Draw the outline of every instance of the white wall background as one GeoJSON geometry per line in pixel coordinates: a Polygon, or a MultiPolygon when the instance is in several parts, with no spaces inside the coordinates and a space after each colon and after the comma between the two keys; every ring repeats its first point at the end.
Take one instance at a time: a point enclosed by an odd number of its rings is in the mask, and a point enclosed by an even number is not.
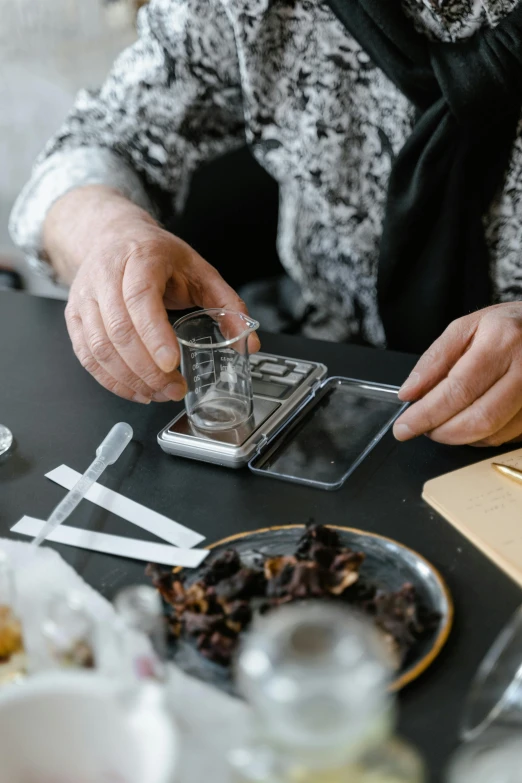
{"type": "Polygon", "coordinates": [[[114,58],[134,37],[132,15],[124,0],[104,8],[101,0],[0,0],[0,259],[12,262],[23,274],[29,291],[48,295],[63,296],[59,289],[29,273],[22,259],[11,243],[7,229],[8,218],[14,200],[29,176],[33,161],[47,140],[61,123],[80,87],[96,87],[101,83],[114,58]]]}

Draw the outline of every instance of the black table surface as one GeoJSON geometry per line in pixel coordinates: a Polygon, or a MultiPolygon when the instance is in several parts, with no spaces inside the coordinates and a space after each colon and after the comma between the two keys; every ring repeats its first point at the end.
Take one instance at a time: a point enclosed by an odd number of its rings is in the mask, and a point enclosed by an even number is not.
{"type": "MultiPolygon", "coordinates": [[[[442,572],[453,595],[456,609],[455,626],[445,649],[429,670],[400,694],[400,730],[423,751],[433,780],[438,780],[456,741],[464,696],[474,672],[486,650],[521,600],[520,589],[420,499],[424,481],[488,456],[483,450],[444,447],[424,438],[398,445],[390,434],[339,491],[328,492],[255,476],[246,469],[237,471],[165,455],[157,445],[156,435],[180,407],[172,403],[142,406],[119,399],[100,387],[81,367],[72,353],[63,317],[64,303],[15,293],[0,293],[0,422],[13,429],[15,449],[0,459],[0,536],[12,536],[9,529],[23,514],[45,518],[63,495],[63,489],[44,478],[45,473],[63,463],[82,472],[90,462],[98,444],[116,421],[127,421],[134,427],[134,440],[118,463],[103,476],[100,482],[204,534],[209,542],[238,532],[273,525],[304,522],[312,517],[319,522],[356,527],[392,537],[420,552],[442,572]]],[[[331,375],[341,375],[400,385],[414,364],[414,357],[358,347],[266,334],[262,336],[263,350],[326,364],[331,375]]],[[[53,545],[87,582],[110,599],[124,585],[146,581],[143,563],[58,545],[53,545]]],[[[76,511],[69,523],[119,535],[156,539],[86,501],[76,511]]]]}

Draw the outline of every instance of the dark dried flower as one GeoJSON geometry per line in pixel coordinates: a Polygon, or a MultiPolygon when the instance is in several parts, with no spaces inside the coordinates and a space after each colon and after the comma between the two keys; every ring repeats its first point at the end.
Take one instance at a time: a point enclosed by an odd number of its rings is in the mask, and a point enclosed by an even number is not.
{"type": "Polygon", "coordinates": [[[321,568],[328,569],[331,567],[332,563],[336,556],[337,550],[336,548],[329,547],[319,542],[315,542],[310,546],[308,558],[316,562],[321,568]]]}
{"type": "Polygon", "coordinates": [[[181,620],[177,617],[173,616],[168,618],[168,628],[170,633],[173,637],[177,638],[181,635],[182,625],[181,620]]]}
{"type": "Polygon", "coordinates": [[[298,562],[294,556],[277,556],[275,557],[267,558],[264,564],[264,573],[267,581],[277,577],[287,565],[294,565],[298,562]]]}
{"type": "Polygon", "coordinates": [[[308,559],[313,545],[318,544],[336,551],[340,549],[341,544],[339,534],[334,530],[323,525],[309,524],[305,532],[299,542],[296,551],[296,557],[300,559],[308,559]]]}
{"type": "Polygon", "coordinates": [[[210,635],[203,635],[199,637],[197,644],[198,649],[203,656],[215,662],[225,666],[230,664],[233,655],[237,644],[237,637],[231,636],[227,636],[222,633],[216,631],[210,635]]]}
{"type": "Polygon", "coordinates": [[[209,609],[209,603],[205,588],[199,581],[190,586],[185,590],[183,599],[184,603],[183,609],[186,610],[201,613],[207,613],[209,609]]]}
{"type": "Polygon", "coordinates": [[[414,586],[407,583],[399,591],[390,593],[378,592],[373,600],[367,606],[374,615],[376,624],[380,628],[395,641],[397,652],[402,665],[409,651],[415,642],[423,633],[425,629],[418,617],[418,604],[414,586]]]}
{"type": "Polygon", "coordinates": [[[166,570],[156,564],[149,564],[147,567],[145,572],[147,576],[151,578],[152,583],[166,602],[171,603],[173,599],[172,586],[174,578],[171,570],[166,570]]]}
{"type": "Polygon", "coordinates": [[[303,599],[324,596],[325,591],[324,589],[321,571],[315,563],[303,561],[297,563],[293,570],[287,589],[288,598],[292,599],[303,599]]]}
{"type": "Polygon", "coordinates": [[[243,627],[247,625],[252,619],[252,609],[247,601],[234,601],[234,602],[222,604],[227,619],[240,624],[243,627]]]}
{"type": "Polygon", "coordinates": [[[230,577],[240,570],[241,566],[241,562],[240,557],[237,551],[231,549],[226,551],[212,562],[205,570],[201,579],[207,586],[213,586],[222,580],[230,577]]]}
{"type": "Polygon", "coordinates": [[[174,609],[174,616],[169,619],[171,633],[177,637],[181,633],[197,638],[197,649],[208,659],[225,666],[229,665],[242,631],[249,627],[254,609],[262,614],[278,606],[294,601],[315,598],[341,600],[372,616],[383,637],[398,668],[403,664],[413,645],[439,622],[440,616],[426,613],[418,599],[413,585],[405,583],[399,591],[386,593],[359,576],[366,555],[342,546],[338,532],[324,526],[310,523],[298,544],[295,555],[267,557],[260,554],[254,567],[243,564],[237,550],[227,550],[208,566],[199,580],[188,585],[183,576],[152,565],[147,568],[147,573],[163,597],[174,609]]]}
{"type": "Polygon", "coordinates": [[[357,581],[359,577],[359,570],[365,558],[364,554],[348,550],[343,553],[336,555],[329,569],[329,592],[334,595],[340,595],[357,581]]]}
{"type": "Polygon", "coordinates": [[[291,581],[298,561],[293,558],[275,558],[271,560],[286,560],[281,569],[267,582],[266,593],[267,597],[272,598],[279,598],[285,596],[288,591],[288,586],[291,581]]]}
{"type": "Polygon", "coordinates": [[[227,600],[243,600],[258,596],[263,596],[266,582],[263,571],[244,567],[230,577],[219,582],[214,589],[217,597],[227,600]]]}
{"type": "Polygon", "coordinates": [[[202,634],[208,634],[214,631],[224,620],[224,615],[211,615],[189,611],[184,611],[182,619],[183,628],[190,636],[196,636],[202,634]]]}
{"type": "Polygon", "coordinates": [[[184,586],[182,582],[178,578],[172,582],[171,589],[172,599],[169,601],[173,604],[182,603],[186,598],[186,594],[184,586]]]}

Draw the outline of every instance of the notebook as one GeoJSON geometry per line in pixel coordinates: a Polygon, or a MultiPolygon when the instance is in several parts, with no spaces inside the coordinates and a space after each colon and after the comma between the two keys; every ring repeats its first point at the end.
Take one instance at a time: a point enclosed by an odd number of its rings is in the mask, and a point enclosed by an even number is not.
{"type": "Polygon", "coordinates": [[[488,459],[473,465],[430,480],[424,486],[422,497],[466,537],[522,587],[522,485],[499,473],[492,466],[493,462],[509,465],[522,470],[522,447],[514,451],[488,459]]]}

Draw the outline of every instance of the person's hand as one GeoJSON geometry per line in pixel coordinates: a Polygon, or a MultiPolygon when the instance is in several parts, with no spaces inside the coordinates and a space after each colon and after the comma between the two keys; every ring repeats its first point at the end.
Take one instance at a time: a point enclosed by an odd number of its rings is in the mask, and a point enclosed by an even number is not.
{"type": "MultiPolygon", "coordinates": [[[[73,280],[65,313],[68,330],[75,353],[83,366],[105,387],[119,396],[139,402],[181,400],[186,391],[186,384],[178,369],[180,353],[174,332],[168,320],[166,309],[184,309],[194,306],[228,308],[246,313],[245,305],[214,268],[185,243],[160,227],[148,214],[118,194],[102,186],[92,186],[71,191],[54,205],[47,218],[44,229],[44,245],[46,252],[62,279],[73,280]]],[[[249,346],[254,351],[259,348],[258,337],[252,334],[249,346]]]]}
{"type": "Polygon", "coordinates": [[[477,446],[498,446],[511,441],[522,439],[522,301],[492,306],[454,321],[421,358],[401,389],[399,396],[404,401],[415,401],[395,423],[394,432],[396,439],[403,441],[425,434],[435,441],[451,445],[470,444],[477,446]]]}

